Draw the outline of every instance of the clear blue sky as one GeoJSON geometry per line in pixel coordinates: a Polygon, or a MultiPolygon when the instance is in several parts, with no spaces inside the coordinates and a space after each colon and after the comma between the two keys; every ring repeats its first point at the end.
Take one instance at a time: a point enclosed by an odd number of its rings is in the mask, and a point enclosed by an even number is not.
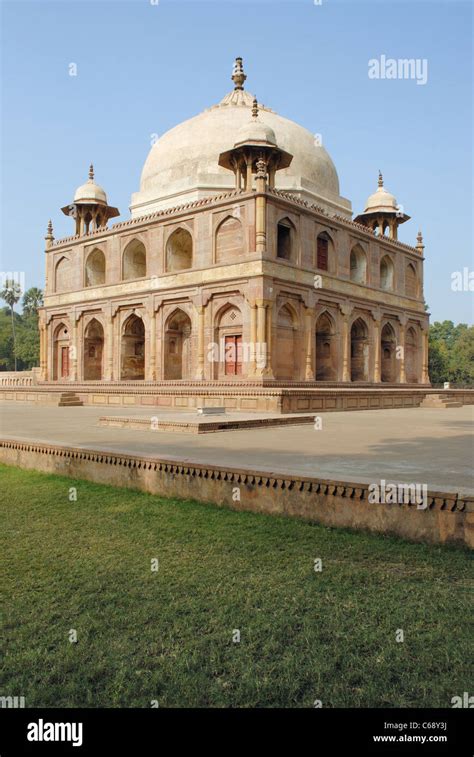
{"type": "Polygon", "coordinates": [[[121,220],[128,217],[131,193],[138,190],[141,170],[150,146],[150,134],[160,133],[220,100],[232,87],[230,76],[234,57],[242,55],[248,79],[245,86],[268,106],[321,135],[339,173],[341,193],[352,201],[355,213],[360,212],[368,195],[376,188],[377,170],[382,168],[386,185],[413,218],[401,228],[401,240],[413,244],[420,225],[426,243],[425,290],[433,321],[446,319],[472,323],[472,292],[451,292],[451,272],[473,267],[472,248],[473,214],[472,179],[473,152],[472,119],[472,2],[405,2],[324,0],[317,6],[311,0],[216,2],[161,0],[155,6],[148,0],[72,0],[47,0],[3,2],[2,254],[1,270],[26,272],[26,286],[44,286],[44,235],[51,216],[56,238],[73,233],[71,220],[62,215],[59,208],[71,201],[75,188],[86,180],[89,162],[94,161],[97,181],[107,190],[109,202],[121,209],[121,220]],[[371,80],[368,76],[368,60],[383,55],[394,58],[415,58],[428,60],[428,83],[422,87],[413,80],[371,80]],[[69,63],[77,63],[78,77],[69,76],[69,63]]]}

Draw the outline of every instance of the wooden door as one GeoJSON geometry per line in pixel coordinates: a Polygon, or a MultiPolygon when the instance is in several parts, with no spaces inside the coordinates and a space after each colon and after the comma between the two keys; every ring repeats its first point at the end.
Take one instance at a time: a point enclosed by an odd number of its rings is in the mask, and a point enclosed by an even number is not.
{"type": "Polygon", "coordinates": [[[69,375],[69,347],[61,347],[61,378],[67,378],[69,375]]]}
{"type": "Polygon", "coordinates": [[[230,335],[225,337],[225,375],[242,375],[242,335],[230,335]]]}

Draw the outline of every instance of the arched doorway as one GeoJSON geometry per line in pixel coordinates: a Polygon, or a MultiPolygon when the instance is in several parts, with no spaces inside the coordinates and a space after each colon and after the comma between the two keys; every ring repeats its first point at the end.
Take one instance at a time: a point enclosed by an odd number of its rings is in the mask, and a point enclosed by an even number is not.
{"type": "Polygon", "coordinates": [[[323,313],[318,319],[316,323],[316,380],[321,381],[332,381],[336,380],[337,374],[336,355],[335,332],[332,320],[327,313],[323,313]]]}
{"type": "Polygon", "coordinates": [[[142,319],[133,313],[123,325],[121,341],[121,380],[144,380],[145,336],[145,329],[142,319]]]}
{"type": "Polygon", "coordinates": [[[384,382],[394,383],[396,380],[397,371],[396,370],[396,339],[393,327],[388,323],[382,328],[381,337],[381,381],[384,382]]]}
{"type": "Polygon", "coordinates": [[[213,373],[215,378],[219,378],[237,376],[241,376],[246,370],[242,348],[243,324],[242,314],[239,308],[233,304],[221,310],[216,319],[215,338],[215,342],[218,346],[217,355],[213,356],[214,364],[214,369],[213,373]]]}
{"type": "Polygon", "coordinates": [[[60,323],[54,330],[53,341],[53,380],[64,380],[69,378],[70,368],[70,338],[68,328],[64,323],[60,323]]]}
{"type": "Polygon", "coordinates": [[[351,381],[368,381],[369,350],[368,331],[367,325],[362,318],[358,318],[353,324],[351,330],[351,381]]]}
{"type": "Polygon", "coordinates": [[[85,330],[84,335],[83,364],[83,372],[84,380],[102,380],[102,362],[103,354],[104,334],[102,325],[95,318],[90,321],[85,330]]]}
{"type": "Polygon", "coordinates": [[[418,368],[418,340],[415,328],[411,327],[407,329],[405,341],[405,365],[406,383],[418,383],[419,379],[418,368]]]}
{"type": "Polygon", "coordinates": [[[191,320],[185,312],[179,309],[172,314],[166,323],[164,341],[165,346],[164,353],[164,376],[165,380],[178,380],[191,378],[191,320]]]}
{"type": "Polygon", "coordinates": [[[277,321],[277,325],[276,348],[277,352],[276,361],[276,378],[288,380],[296,380],[296,367],[295,363],[296,351],[295,345],[296,339],[296,331],[295,318],[292,310],[288,305],[284,305],[278,312],[277,321]]]}

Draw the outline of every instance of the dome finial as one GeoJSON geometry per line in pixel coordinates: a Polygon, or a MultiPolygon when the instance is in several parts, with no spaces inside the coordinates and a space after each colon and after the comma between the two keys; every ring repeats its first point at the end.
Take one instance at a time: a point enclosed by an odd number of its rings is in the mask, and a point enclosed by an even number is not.
{"type": "Polygon", "coordinates": [[[235,90],[243,90],[243,85],[247,77],[243,69],[243,63],[241,57],[237,57],[234,63],[232,77],[231,77],[234,82],[235,90]]]}
{"type": "Polygon", "coordinates": [[[257,118],[259,113],[257,97],[254,97],[252,107],[252,116],[253,118],[257,118]]]}
{"type": "Polygon", "coordinates": [[[92,163],[91,162],[89,169],[89,180],[92,181],[94,180],[94,168],[92,163]]]}
{"type": "Polygon", "coordinates": [[[383,186],[383,177],[381,172],[379,168],[378,181],[378,185],[381,189],[383,186]]]}

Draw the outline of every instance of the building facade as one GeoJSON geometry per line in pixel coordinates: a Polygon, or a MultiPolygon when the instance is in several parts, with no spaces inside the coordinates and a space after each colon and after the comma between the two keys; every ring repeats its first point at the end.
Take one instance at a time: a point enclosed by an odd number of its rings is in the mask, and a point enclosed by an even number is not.
{"type": "Polygon", "coordinates": [[[62,209],[75,223],[75,236],[55,241],[50,222],[46,239],[46,282],[44,306],[40,313],[41,379],[45,382],[168,382],[270,381],[333,384],[428,384],[428,320],[423,297],[423,241],[419,233],[415,247],[397,241],[398,226],[409,219],[380,181],[363,212],[353,220],[350,202],[340,195],[337,171],[317,136],[259,103],[244,89],[245,75],[240,58],[236,60],[233,73],[234,88],[221,102],[164,134],[152,147],[142,173],[140,191],[132,195],[131,218],[108,227],[108,220],[118,215],[90,169],[89,180],[76,191],[73,201],[62,209]]]}

